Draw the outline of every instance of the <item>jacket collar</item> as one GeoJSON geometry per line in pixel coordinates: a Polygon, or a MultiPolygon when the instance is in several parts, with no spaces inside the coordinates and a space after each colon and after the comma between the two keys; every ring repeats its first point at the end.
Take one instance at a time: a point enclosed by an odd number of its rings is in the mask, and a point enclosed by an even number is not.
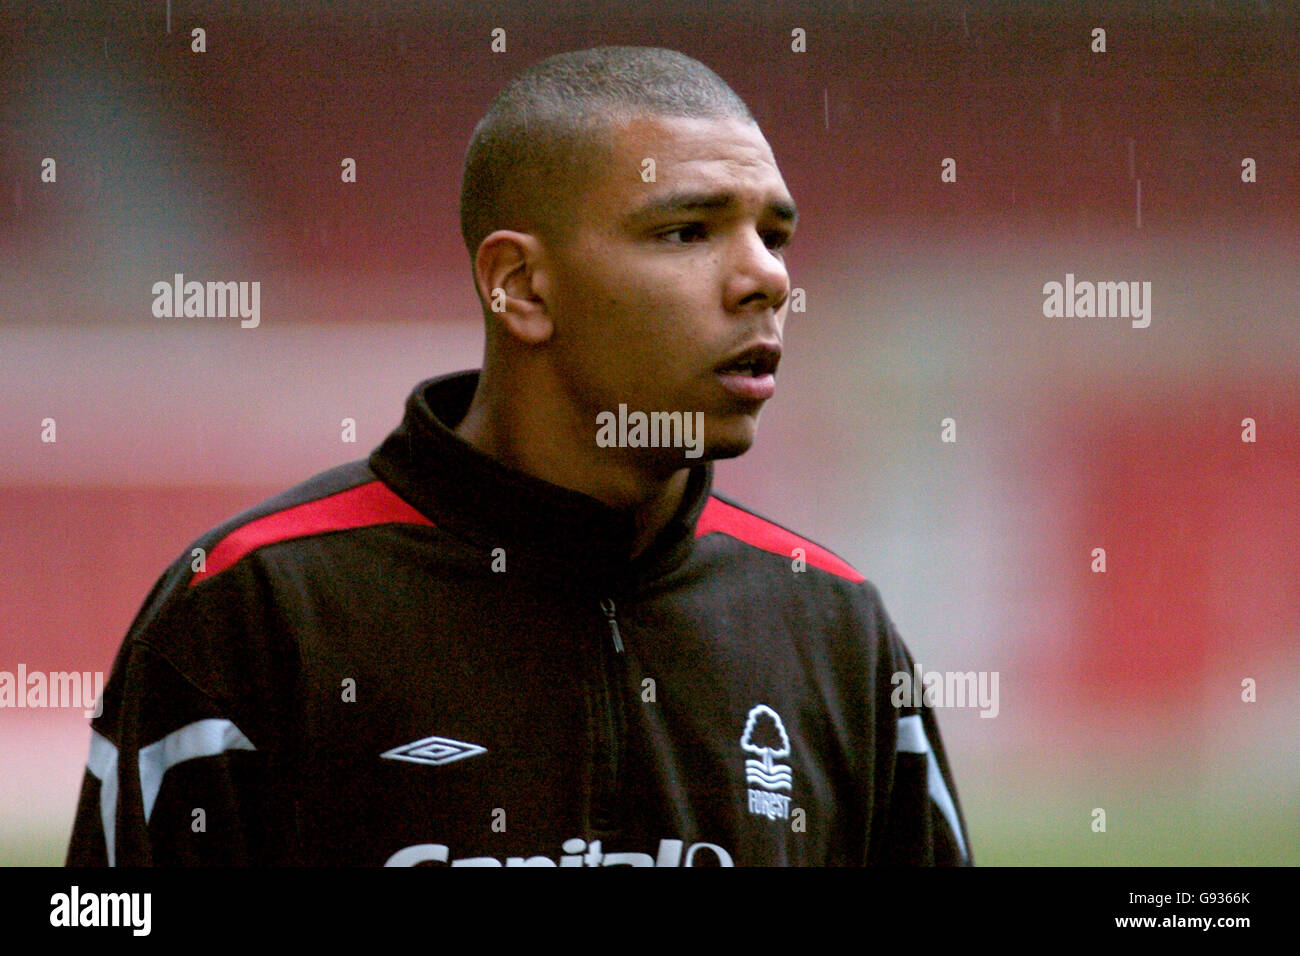
{"type": "Polygon", "coordinates": [[[696,522],[711,492],[712,463],[693,466],[681,506],[649,549],[631,560],[636,531],[633,515],[585,495],[512,469],[473,447],[453,431],[466,415],[478,381],[478,370],[436,377],[420,383],[409,396],[403,421],[370,456],[369,465],[376,475],[441,529],[484,551],[484,569],[490,566],[492,549],[505,548],[508,572],[572,575],[601,594],[668,573],[690,554],[696,522]]]}

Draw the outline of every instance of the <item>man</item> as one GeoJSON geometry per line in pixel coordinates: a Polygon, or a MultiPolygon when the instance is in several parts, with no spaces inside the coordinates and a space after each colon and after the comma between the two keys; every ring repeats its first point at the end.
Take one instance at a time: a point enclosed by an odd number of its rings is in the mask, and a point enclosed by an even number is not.
{"type": "Polygon", "coordinates": [[[741,100],[707,67],[670,50],[609,47],[550,57],[519,76],[494,101],[469,144],[462,193],[462,226],[487,327],[484,367],[418,385],[400,427],[368,458],[324,473],[211,531],[161,579],[132,628],[113,670],[95,732],[68,862],[533,865],[541,866],[970,863],[970,850],[932,711],[891,706],[891,675],[914,667],[869,582],[833,554],[711,492],[711,461],[747,451],[778,367],[789,282],[781,251],[793,234],[796,211],[767,144],[741,100]]]}

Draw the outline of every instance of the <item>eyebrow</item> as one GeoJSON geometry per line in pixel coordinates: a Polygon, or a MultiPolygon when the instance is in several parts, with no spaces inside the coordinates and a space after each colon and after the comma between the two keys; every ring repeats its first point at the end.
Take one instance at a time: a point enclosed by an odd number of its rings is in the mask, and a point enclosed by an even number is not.
{"type": "MultiPolygon", "coordinates": [[[[671,193],[650,201],[625,216],[625,222],[631,225],[647,220],[678,213],[716,211],[730,209],[740,205],[736,194],[727,191],[715,192],[684,191],[671,193]]],[[[798,213],[793,201],[769,200],[764,207],[764,214],[777,219],[793,228],[797,221],[798,213]]]]}

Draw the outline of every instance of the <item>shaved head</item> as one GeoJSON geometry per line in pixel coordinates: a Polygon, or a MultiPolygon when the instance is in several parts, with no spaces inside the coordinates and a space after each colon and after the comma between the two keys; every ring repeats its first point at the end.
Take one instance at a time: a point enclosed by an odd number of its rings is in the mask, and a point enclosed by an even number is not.
{"type": "Polygon", "coordinates": [[[667,49],[611,46],[561,54],[541,61],[508,81],[475,129],[466,159],[461,198],[462,229],[485,322],[484,367],[457,435],[503,462],[619,508],[644,509],[648,531],[669,518],[685,488],[690,464],[675,445],[608,447],[597,442],[595,428],[607,409],[679,410],[698,423],[696,454],[713,460],[742,454],[753,442],[760,410],[773,392],[790,287],[783,253],[795,229],[796,209],[769,145],[744,102],[711,70],[688,56],[667,49]],[[655,176],[642,178],[646,159],[653,159],[655,176]]]}
{"type": "Polygon", "coordinates": [[[466,155],[460,201],[461,231],[472,261],[484,238],[499,228],[531,233],[546,241],[561,242],[571,233],[577,214],[577,198],[585,191],[591,175],[610,157],[609,131],[612,126],[645,115],[754,121],[741,98],[707,66],[679,52],[658,48],[607,46],[549,56],[518,75],[498,94],[475,129],[466,155]]]}

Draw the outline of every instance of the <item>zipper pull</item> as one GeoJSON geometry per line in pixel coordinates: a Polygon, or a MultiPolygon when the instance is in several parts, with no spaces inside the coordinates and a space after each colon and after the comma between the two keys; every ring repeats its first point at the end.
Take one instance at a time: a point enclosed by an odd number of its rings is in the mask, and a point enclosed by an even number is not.
{"type": "Polygon", "coordinates": [[[601,600],[601,608],[609,622],[614,646],[617,653],[622,654],[624,649],[616,619],[615,613],[615,605],[612,599],[607,598],[601,600]]]}

